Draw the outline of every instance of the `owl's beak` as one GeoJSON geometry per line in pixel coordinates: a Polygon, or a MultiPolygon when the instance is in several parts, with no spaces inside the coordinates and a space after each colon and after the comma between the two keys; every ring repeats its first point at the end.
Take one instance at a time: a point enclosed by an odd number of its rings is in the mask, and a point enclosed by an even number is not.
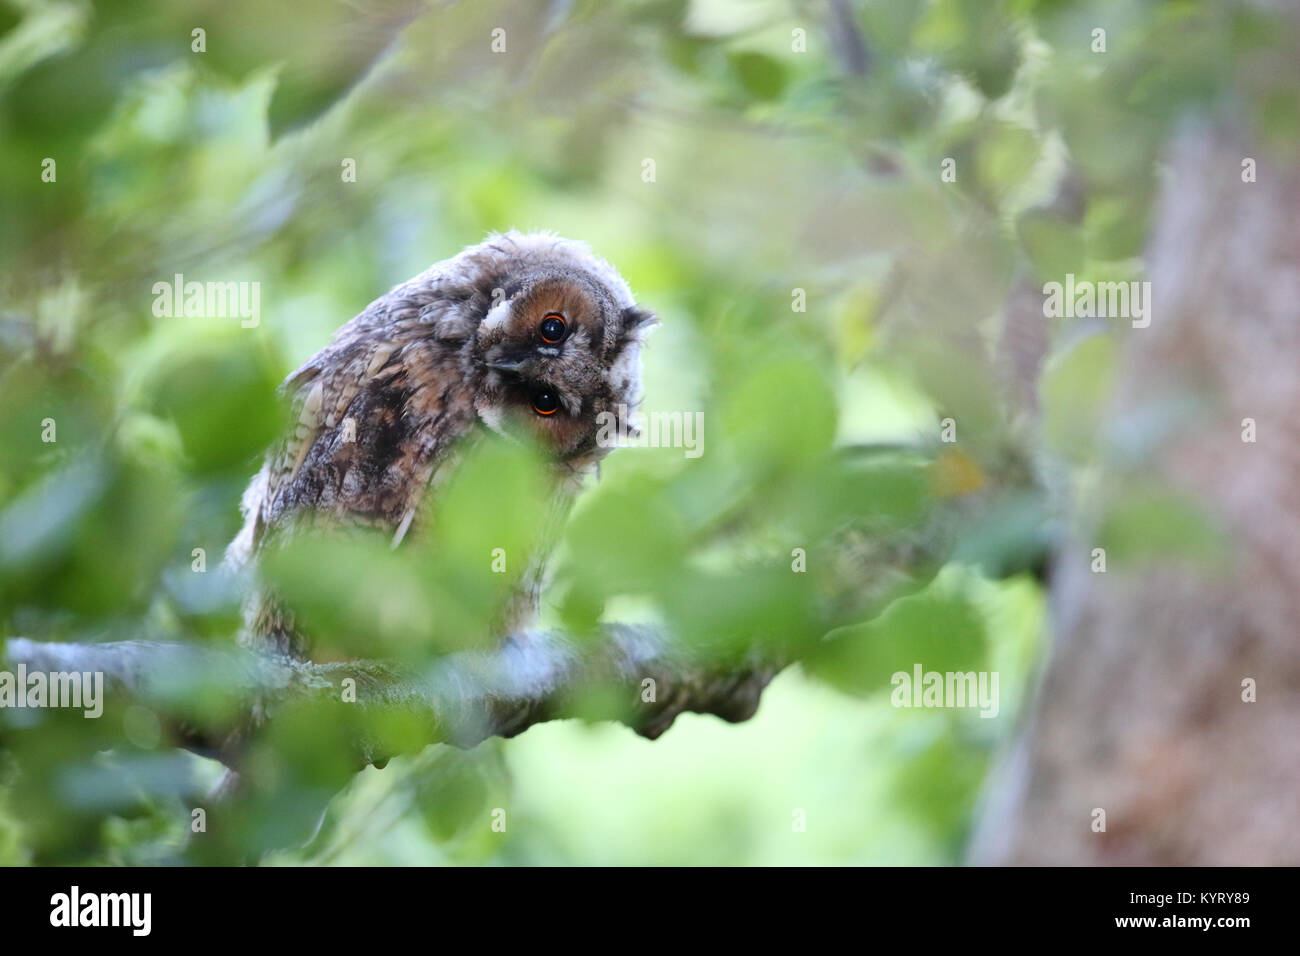
{"type": "Polygon", "coordinates": [[[487,366],[495,370],[508,373],[517,373],[529,365],[532,359],[531,354],[517,355],[507,355],[487,361],[487,366]]]}

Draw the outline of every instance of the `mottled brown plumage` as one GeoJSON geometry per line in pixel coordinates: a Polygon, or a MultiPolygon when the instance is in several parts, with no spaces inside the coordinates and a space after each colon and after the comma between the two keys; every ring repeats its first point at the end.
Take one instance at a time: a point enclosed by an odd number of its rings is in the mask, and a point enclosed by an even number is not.
{"type": "MultiPolygon", "coordinates": [[[[591,255],[583,245],[551,235],[510,233],[494,236],[402,284],[371,304],[284,382],[295,424],[292,433],[271,451],[243,497],[245,525],[227,553],[233,567],[246,567],[278,532],[300,523],[390,527],[397,545],[409,534],[439,470],[451,462],[466,438],[481,428],[512,436],[533,435],[555,460],[557,513],[609,449],[600,424],[615,421],[615,435],[631,429],[627,415],[640,399],[640,344],[654,317],[636,305],[626,283],[608,263],[591,255]]],[[[308,638],[294,630],[292,614],[263,593],[250,602],[246,639],[279,651],[306,655],[308,638]]],[[[535,605],[534,593],[520,607],[535,605]]],[[[532,590],[539,581],[534,562],[532,590]]]]}

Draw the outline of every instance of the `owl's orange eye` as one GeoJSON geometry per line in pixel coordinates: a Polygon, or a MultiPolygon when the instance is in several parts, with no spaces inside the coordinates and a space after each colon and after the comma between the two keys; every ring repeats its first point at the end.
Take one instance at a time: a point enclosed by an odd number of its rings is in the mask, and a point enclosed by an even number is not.
{"type": "Polygon", "coordinates": [[[557,313],[548,313],[543,319],[539,326],[539,333],[543,341],[549,344],[554,344],[559,342],[564,338],[566,326],[564,318],[557,313]]]}
{"type": "Polygon", "coordinates": [[[557,397],[553,393],[543,390],[536,393],[533,398],[533,406],[536,413],[543,416],[548,416],[554,414],[558,409],[560,404],[557,397]]]}

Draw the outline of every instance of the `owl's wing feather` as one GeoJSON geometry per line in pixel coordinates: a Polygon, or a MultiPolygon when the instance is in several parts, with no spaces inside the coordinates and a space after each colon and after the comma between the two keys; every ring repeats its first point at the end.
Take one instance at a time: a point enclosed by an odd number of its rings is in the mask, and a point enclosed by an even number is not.
{"type": "Polygon", "coordinates": [[[259,549],[269,532],[302,515],[334,523],[374,525],[395,528],[403,536],[435,466],[454,439],[467,432],[475,417],[469,393],[454,359],[419,335],[388,337],[365,333],[346,343],[336,342],[285,380],[293,426],[289,435],[268,454],[264,467],[250,487],[244,502],[246,525],[237,543],[245,558],[259,549]]]}

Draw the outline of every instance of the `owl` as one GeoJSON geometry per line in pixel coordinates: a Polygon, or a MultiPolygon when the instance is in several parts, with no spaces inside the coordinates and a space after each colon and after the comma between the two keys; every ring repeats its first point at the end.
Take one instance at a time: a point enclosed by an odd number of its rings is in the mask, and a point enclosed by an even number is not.
{"type": "MultiPolygon", "coordinates": [[[[412,533],[444,473],[473,436],[487,431],[513,439],[533,438],[551,463],[554,480],[553,528],[560,520],[585,476],[593,473],[616,439],[636,433],[632,413],[641,398],[641,346],[656,317],[637,305],[626,282],[609,263],[593,255],[584,244],[551,235],[512,232],[494,235],[395,287],[339,329],[330,343],[289,376],[281,387],[290,404],[292,431],[271,450],[241,499],[245,523],[226,553],[228,565],[237,570],[254,565],[259,552],[296,526],[373,526],[391,531],[394,548],[412,533]]],[[[295,628],[292,613],[265,590],[255,591],[246,608],[243,642],[282,654],[308,656],[311,643],[295,628]]],[[[545,554],[532,557],[519,595],[508,610],[503,628],[516,627],[537,609],[545,554]]]]}

